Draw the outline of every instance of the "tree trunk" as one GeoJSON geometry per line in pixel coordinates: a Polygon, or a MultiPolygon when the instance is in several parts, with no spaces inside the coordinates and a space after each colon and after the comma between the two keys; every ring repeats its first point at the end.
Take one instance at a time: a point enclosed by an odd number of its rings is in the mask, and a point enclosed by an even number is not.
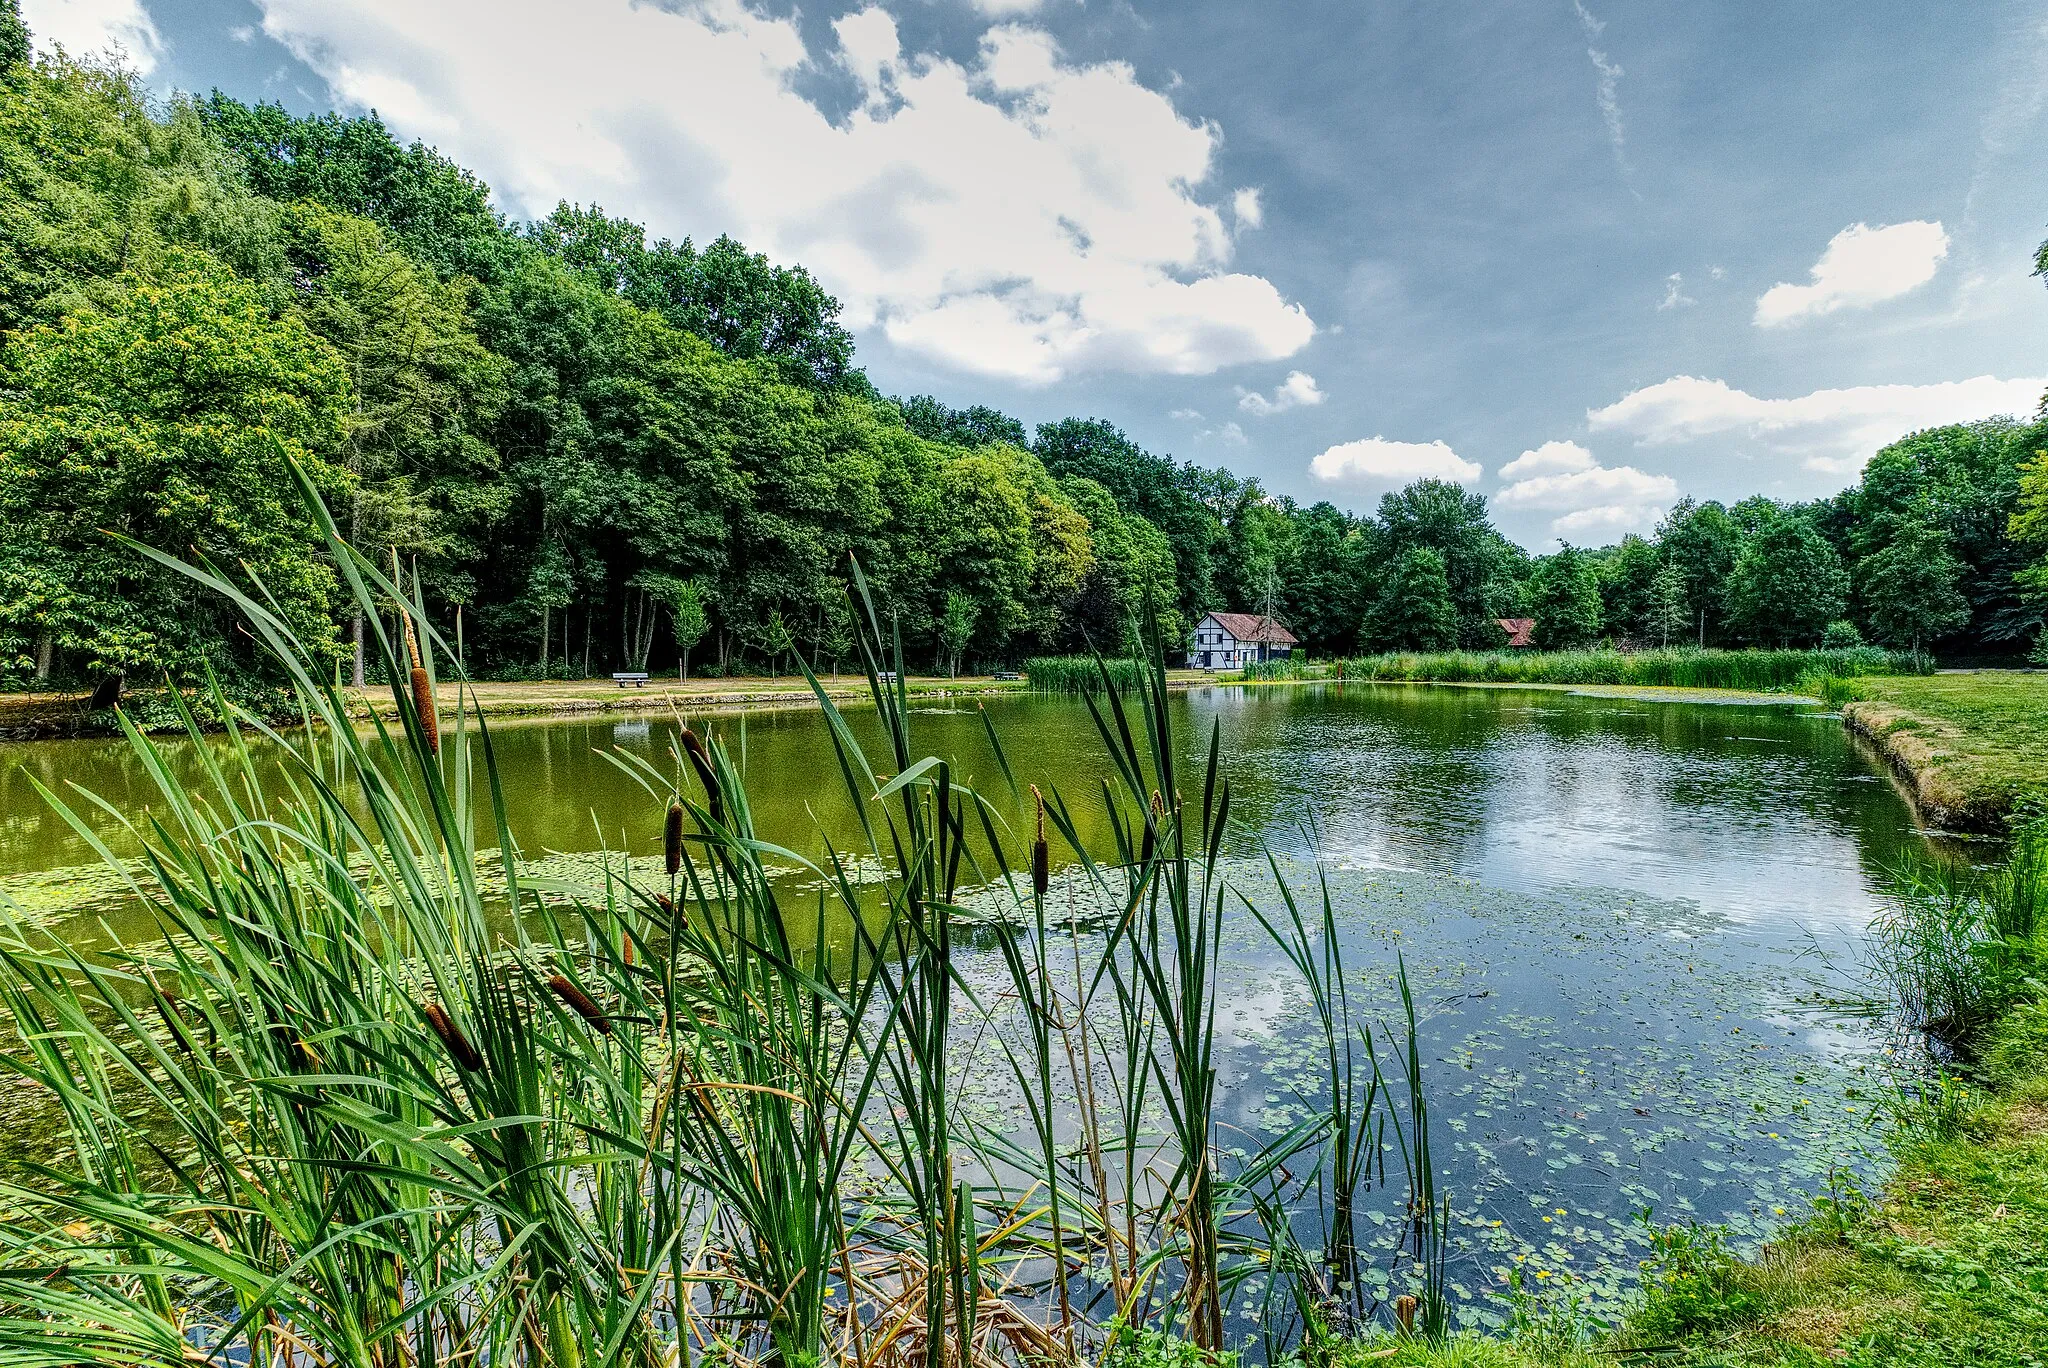
{"type": "Polygon", "coordinates": [[[687,683],[687,667],[688,647],[683,647],[679,657],[679,683],[687,683]]]}
{"type": "Polygon", "coordinates": [[[89,710],[98,711],[114,707],[119,704],[125,681],[125,674],[121,672],[114,672],[102,676],[96,684],[88,703],[89,710]]]}
{"type": "Polygon", "coordinates": [[[36,641],[35,678],[38,683],[45,683],[49,680],[52,669],[54,645],[53,633],[46,631],[39,634],[36,641]]]}
{"type": "Polygon", "coordinates": [[[549,606],[543,602],[543,617],[539,661],[542,677],[546,677],[550,657],[551,643],[551,620],[549,606]]]}
{"type": "Polygon", "coordinates": [[[352,663],[351,682],[358,689],[366,684],[365,635],[365,618],[359,607],[351,616],[352,663]]]}

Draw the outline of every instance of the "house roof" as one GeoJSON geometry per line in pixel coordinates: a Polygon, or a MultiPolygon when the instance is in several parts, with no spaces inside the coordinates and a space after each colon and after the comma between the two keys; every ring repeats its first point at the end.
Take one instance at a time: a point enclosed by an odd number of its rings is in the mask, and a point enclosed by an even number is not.
{"type": "Polygon", "coordinates": [[[1204,616],[1214,619],[1235,641],[1289,646],[1298,644],[1298,639],[1288,630],[1272,619],[1253,614],[1243,613],[1211,612],[1204,616]]]}
{"type": "Polygon", "coordinates": [[[1533,644],[1532,635],[1536,620],[1529,618],[1516,619],[1496,619],[1497,625],[1508,634],[1508,640],[1505,644],[1511,647],[1527,647],[1533,644]]]}

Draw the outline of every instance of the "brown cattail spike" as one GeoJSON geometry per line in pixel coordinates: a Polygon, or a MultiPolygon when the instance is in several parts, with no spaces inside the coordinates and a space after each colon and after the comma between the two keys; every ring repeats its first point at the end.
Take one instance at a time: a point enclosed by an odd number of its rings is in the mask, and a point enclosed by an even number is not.
{"type": "Polygon", "coordinates": [[[438,719],[428,674],[424,668],[415,665],[410,672],[411,688],[414,705],[429,753],[438,755],[438,719]]]}
{"type": "Polygon", "coordinates": [[[1042,900],[1046,895],[1049,885],[1049,849],[1045,832],[1045,808],[1043,795],[1034,784],[1031,788],[1036,810],[1036,829],[1031,854],[1031,869],[1033,889],[1035,897],[1042,900]]]}
{"type": "Polygon", "coordinates": [[[565,976],[558,974],[548,979],[548,986],[562,1001],[601,1034],[612,1034],[613,1025],[596,1003],[565,976]]]}
{"type": "Polygon", "coordinates": [[[686,726],[682,729],[681,740],[701,783],[706,791],[709,809],[713,820],[722,824],[724,819],[722,791],[705,745],[692,729],[686,726]]]}
{"type": "Polygon", "coordinates": [[[1396,1320],[1402,1334],[1411,1336],[1414,1332],[1416,1312],[1419,1305],[1416,1297],[1404,1294],[1396,1298],[1393,1305],[1396,1320]]]}
{"type": "Polygon", "coordinates": [[[453,1059],[464,1069],[471,1072],[483,1071],[485,1060],[439,1003],[427,1002],[422,1009],[427,1022],[453,1059]]]}
{"type": "Polygon", "coordinates": [[[684,809],[680,801],[672,800],[666,810],[663,833],[665,872],[672,881],[676,877],[681,867],[684,809]]]}

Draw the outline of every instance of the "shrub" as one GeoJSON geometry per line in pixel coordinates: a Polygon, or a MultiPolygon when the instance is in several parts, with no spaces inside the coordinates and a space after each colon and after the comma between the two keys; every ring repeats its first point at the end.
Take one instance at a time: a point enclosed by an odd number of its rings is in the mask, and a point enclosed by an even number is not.
{"type": "Polygon", "coordinates": [[[1839,650],[1856,648],[1865,645],[1863,636],[1854,623],[1845,619],[1838,619],[1828,624],[1823,633],[1820,644],[1821,650],[1839,650]]]}

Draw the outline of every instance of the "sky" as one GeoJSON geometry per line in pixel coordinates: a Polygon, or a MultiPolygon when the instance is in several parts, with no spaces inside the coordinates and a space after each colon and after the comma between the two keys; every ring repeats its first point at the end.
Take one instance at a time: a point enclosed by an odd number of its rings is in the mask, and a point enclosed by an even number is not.
{"type": "Polygon", "coordinates": [[[401,137],[423,139],[482,175],[507,214],[536,218],[564,199],[644,221],[658,238],[733,236],[778,261],[802,263],[841,299],[867,372],[883,391],[995,406],[1033,424],[1073,415],[1108,418],[1150,449],[1258,477],[1268,490],[1370,513],[1382,493],[1426,474],[1485,492],[1501,529],[1534,550],[1649,531],[1677,498],[1818,497],[1845,487],[1879,446],[1916,427],[2034,410],[2048,384],[2048,293],[2029,271],[2048,226],[2048,2],[1672,5],[1662,0],[1352,0],[809,0],[23,0],[37,41],[87,53],[116,42],[154,87],[279,101],[296,112],[376,110],[401,137]]]}

